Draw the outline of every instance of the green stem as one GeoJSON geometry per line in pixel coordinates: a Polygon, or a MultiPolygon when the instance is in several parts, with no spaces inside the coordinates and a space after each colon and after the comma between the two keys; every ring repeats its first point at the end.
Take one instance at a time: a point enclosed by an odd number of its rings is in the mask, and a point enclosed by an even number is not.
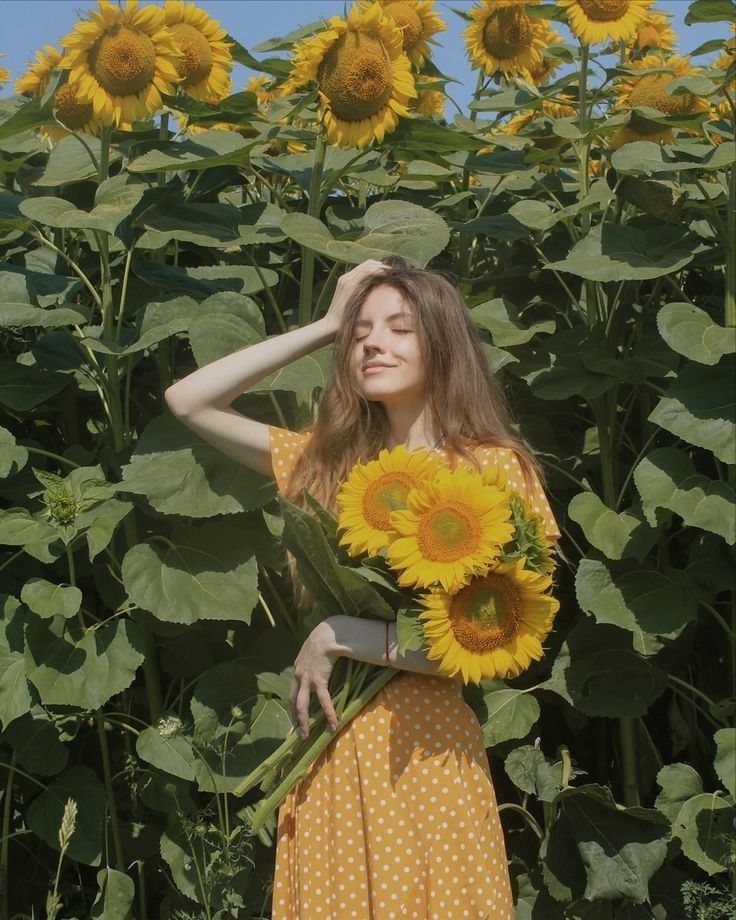
{"type": "Polygon", "coordinates": [[[736,642],[736,633],[729,625],[726,621],[715,609],[712,605],[701,599],[700,603],[703,608],[707,610],[722,627],[732,643],[736,642]]]}
{"type": "MultiPolygon", "coordinates": [[[[302,246],[302,259],[299,301],[299,326],[304,327],[312,320],[312,302],[315,252],[306,246],[302,246]]],[[[310,181],[308,211],[309,216],[319,219],[321,208],[321,188],[326,149],[323,131],[320,127],[317,133],[313,167],[310,181]]]]}
{"type": "Polygon", "coordinates": [[[727,234],[726,257],[726,286],[725,309],[725,322],[728,327],[736,326],[736,168],[732,165],[728,169],[729,177],[729,192],[727,202],[727,211],[726,230],[727,234]]]}
{"type": "MultiPolygon", "coordinates": [[[[471,243],[470,234],[464,233],[460,235],[459,277],[464,280],[468,275],[471,243]]],[[[483,70],[479,70],[475,90],[473,96],[473,101],[478,102],[482,93],[485,80],[483,70]]],[[[464,165],[463,172],[461,190],[463,194],[469,190],[470,174],[468,167],[464,165]]],[[[468,197],[464,197],[461,203],[460,221],[464,224],[467,220],[469,203],[468,197]]],[[[471,110],[470,119],[474,124],[477,120],[478,114],[477,110],[471,110]]]]}
{"type": "Polygon", "coordinates": [[[39,233],[30,232],[29,235],[45,246],[63,257],[83,282],[87,288],[96,304],[101,309],[101,300],[97,291],[86,274],[82,270],[77,263],[73,261],[70,257],[54,244],[49,241],[43,234],[39,233]]]}
{"type": "Polygon", "coordinates": [[[8,862],[10,824],[12,809],[12,794],[15,770],[15,753],[13,753],[10,764],[8,768],[3,800],[2,837],[0,841],[0,907],[2,920],[9,920],[7,896],[8,862]]]}
{"type": "Polygon", "coordinates": [[[109,751],[107,742],[104,717],[100,709],[95,714],[95,718],[100,746],[102,765],[112,832],[115,861],[115,868],[120,871],[124,871],[124,854],[111,773],[109,751]]]}

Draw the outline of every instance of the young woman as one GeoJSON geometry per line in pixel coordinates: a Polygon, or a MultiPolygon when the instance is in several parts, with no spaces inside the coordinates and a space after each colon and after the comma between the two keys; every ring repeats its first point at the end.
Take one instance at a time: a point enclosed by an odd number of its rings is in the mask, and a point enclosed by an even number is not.
{"type": "MultiPolygon", "coordinates": [[[[293,720],[306,738],[311,695],[314,691],[333,730],[338,726],[327,682],[340,655],[394,668],[400,671],[351,722],[343,726],[281,806],[278,818],[272,918],[276,920],[416,918],[420,920],[513,920],[514,909],[501,826],[480,723],[462,697],[460,681],[439,674],[436,663],[419,650],[398,654],[394,624],[345,616],[330,616],[311,631],[297,655],[290,693],[293,720]]],[[[275,479],[279,490],[304,508],[303,487],[336,514],[335,495],[354,463],[375,458],[381,448],[399,445],[436,451],[450,468],[460,461],[479,469],[499,463],[510,482],[530,496],[551,537],[560,536],[543,490],[540,471],[514,429],[500,383],[490,371],[475,326],[455,286],[442,274],[409,267],[400,260],[366,261],[342,276],[325,317],[248,347],[204,366],[166,390],[167,405],[185,424],[231,457],[275,479]],[[234,398],[266,375],[334,340],[332,375],[323,393],[315,423],[301,433],[247,419],[229,407],[234,398]]]]}

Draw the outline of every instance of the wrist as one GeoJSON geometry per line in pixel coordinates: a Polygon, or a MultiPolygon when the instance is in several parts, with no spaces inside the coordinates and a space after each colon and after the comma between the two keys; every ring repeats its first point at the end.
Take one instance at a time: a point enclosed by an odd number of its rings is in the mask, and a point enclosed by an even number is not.
{"type": "Polygon", "coordinates": [[[316,320],[314,320],[313,325],[318,328],[325,339],[325,343],[333,342],[336,337],[337,331],[337,326],[327,313],[325,315],[316,320]]]}

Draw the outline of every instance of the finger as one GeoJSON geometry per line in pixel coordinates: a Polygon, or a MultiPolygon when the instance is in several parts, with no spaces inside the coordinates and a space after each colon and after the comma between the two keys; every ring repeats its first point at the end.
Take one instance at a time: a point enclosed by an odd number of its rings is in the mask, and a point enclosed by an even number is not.
{"type": "Polygon", "coordinates": [[[308,714],[311,691],[310,685],[308,681],[303,681],[298,692],[296,708],[297,710],[297,718],[303,738],[308,737],[308,714]]]}
{"type": "Polygon", "coordinates": [[[321,685],[316,686],[316,694],[321,705],[327,717],[328,723],[333,730],[337,730],[338,721],[327,686],[321,685]]]}

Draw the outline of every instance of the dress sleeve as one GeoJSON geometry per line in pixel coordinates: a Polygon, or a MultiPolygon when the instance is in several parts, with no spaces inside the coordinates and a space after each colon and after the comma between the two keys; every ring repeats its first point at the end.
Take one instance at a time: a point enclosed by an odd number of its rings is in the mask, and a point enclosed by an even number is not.
{"type": "MultiPolygon", "coordinates": [[[[510,485],[519,492],[531,499],[532,510],[541,516],[544,523],[547,536],[554,540],[560,539],[561,534],[544,490],[536,473],[532,472],[532,486],[531,493],[527,490],[522,468],[516,452],[512,449],[498,448],[493,448],[492,452],[496,455],[495,459],[510,485]]],[[[491,451],[486,451],[486,457],[481,461],[485,464],[491,461],[487,458],[491,451]]]]}
{"type": "Polygon", "coordinates": [[[288,481],[289,476],[293,467],[311,435],[297,432],[268,424],[270,443],[270,456],[276,484],[279,491],[283,491],[288,481]]]}

